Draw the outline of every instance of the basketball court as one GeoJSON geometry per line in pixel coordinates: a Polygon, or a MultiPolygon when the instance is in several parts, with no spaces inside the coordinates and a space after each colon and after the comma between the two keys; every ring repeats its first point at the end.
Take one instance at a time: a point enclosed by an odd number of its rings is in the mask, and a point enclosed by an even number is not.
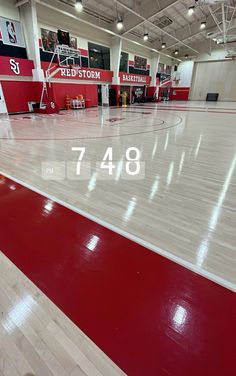
{"type": "Polygon", "coordinates": [[[217,4],[213,1],[165,1],[154,2],[118,1],[95,3],[91,0],[62,2],[57,0],[8,2],[0,0],[0,63],[0,238],[0,376],[58,376],[101,375],[162,376],[233,375],[235,362],[236,270],[235,252],[236,246],[236,95],[234,83],[236,70],[233,42],[236,37],[236,1],[223,1],[217,4]],[[38,36],[36,47],[29,51],[33,30],[38,36]],[[166,16],[173,24],[161,27],[157,20],[166,16]],[[180,36],[179,30],[187,25],[192,33],[180,36]],[[231,77],[222,83],[219,70],[231,77]],[[205,38],[211,39],[211,51],[206,50],[205,38]],[[92,25],[99,13],[100,26],[92,25]],[[108,48],[111,68],[106,68],[108,48]],[[194,28],[200,21],[200,31],[197,36],[194,28]],[[220,20],[227,25],[219,33],[220,20]],[[124,23],[125,28],[119,29],[118,22],[124,23]],[[111,17],[115,25],[107,23],[111,17]],[[91,30],[99,35],[90,36],[91,30]],[[54,22],[49,20],[55,12],[54,22]],[[77,21],[82,29],[77,31],[77,21]]]}

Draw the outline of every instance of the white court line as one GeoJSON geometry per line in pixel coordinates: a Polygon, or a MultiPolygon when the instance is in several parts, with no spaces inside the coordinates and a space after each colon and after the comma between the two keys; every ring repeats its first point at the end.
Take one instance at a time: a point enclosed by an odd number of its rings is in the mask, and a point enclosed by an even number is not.
{"type": "Polygon", "coordinates": [[[119,234],[130,240],[178,264],[208,279],[226,288],[236,292],[236,284],[228,281],[227,280],[199,267],[194,264],[179,257],[148,242],[117,227],[101,219],[58,198],[40,190],[30,184],[24,182],[19,179],[8,174],[0,170],[0,174],[33,191],[51,200],[56,202],[61,205],[102,226],[109,229],[114,232],[119,234]]]}

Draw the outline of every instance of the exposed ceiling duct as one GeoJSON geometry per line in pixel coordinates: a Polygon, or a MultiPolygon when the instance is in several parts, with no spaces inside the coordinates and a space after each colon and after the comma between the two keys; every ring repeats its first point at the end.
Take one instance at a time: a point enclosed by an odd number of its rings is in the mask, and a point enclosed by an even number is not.
{"type": "Polygon", "coordinates": [[[164,15],[164,16],[161,17],[154,21],[153,22],[155,25],[162,29],[164,29],[166,27],[170,26],[173,22],[170,18],[164,15]]]}

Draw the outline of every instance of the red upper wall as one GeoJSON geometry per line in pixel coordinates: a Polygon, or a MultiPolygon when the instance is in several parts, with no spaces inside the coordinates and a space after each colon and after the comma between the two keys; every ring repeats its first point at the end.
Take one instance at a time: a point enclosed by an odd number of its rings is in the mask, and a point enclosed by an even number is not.
{"type": "Polygon", "coordinates": [[[28,77],[32,77],[32,69],[34,69],[34,64],[33,60],[24,59],[12,57],[2,56],[0,56],[0,75],[4,76],[8,76],[23,77],[21,76],[28,77]]]}

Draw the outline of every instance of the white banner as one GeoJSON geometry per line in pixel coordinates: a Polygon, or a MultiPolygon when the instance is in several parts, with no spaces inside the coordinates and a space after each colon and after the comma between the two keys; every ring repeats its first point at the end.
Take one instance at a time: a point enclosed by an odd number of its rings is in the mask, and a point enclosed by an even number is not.
{"type": "Polygon", "coordinates": [[[13,20],[0,17],[0,28],[1,30],[3,43],[9,45],[20,47],[25,47],[25,43],[21,25],[22,24],[18,21],[13,20]]]}

